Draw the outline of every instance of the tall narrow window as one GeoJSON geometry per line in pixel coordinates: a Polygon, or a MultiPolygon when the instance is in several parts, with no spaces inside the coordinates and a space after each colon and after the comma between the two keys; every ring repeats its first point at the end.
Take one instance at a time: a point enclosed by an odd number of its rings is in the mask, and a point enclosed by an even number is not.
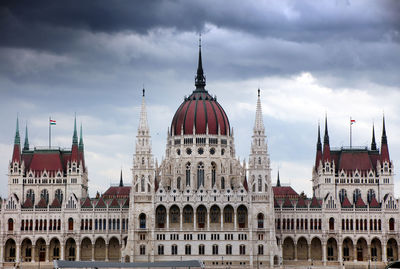
{"type": "Polygon", "coordinates": [[[142,175],[141,180],[141,192],[145,192],[145,179],[144,175],[142,175]]]}
{"type": "Polygon", "coordinates": [[[44,188],[41,192],[41,198],[45,198],[43,199],[47,202],[45,203],[48,204],[49,198],[49,194],[47,190],[45,189],[44,188]]]}
{"type": "Polygon", "coordinates": [[[262,192],[262,178],[260,174],[258,177],[258,192],[262,192]]]}
{"type": "Polygon", "coordinates": [[[211,172],[212,176],[212,187],[214,187],[216,183],[216,164],[214,163],[212,163],[212,174],[211,172]]]}
{"type": "Polygon", "coordinates": [[[186,186],[190,186],[190,172],[191,174],[190,168],[191,164],[189,163],[187,163],[186,166],[186,186]]]}
{"type": "Polygon", "coordinates": [[[181,187],[181,179],[179,176],[177,179],[177,189],[179,190],[181,187]]]}
{"type": "Polygon", "coordinates": [[[55,193],[55,196],[59,201],[61,204],[63,200],[63,193],[61,189],[57,189],[55,193]]]}
{"type": "Polygon", "coordinates": [[[221,177],[221,189],[225,189],[225,181],[224,177],[221,177]]]}
{"type": "Polygon", "coordinates": [[[28,198],[33,202],[31,203],[35,204],[35,194],[33,190],[31,189],[30,188],[27,192],[26,196],[27,200],[28,198]]]}
{"type": "Polygon", "coordinates": [[[199,189],[202,185],[204,188],[204,166],[202,162],[201,161],[198,165],[197,174],[197,182],[198,182],[197,186],[199,189]]]}

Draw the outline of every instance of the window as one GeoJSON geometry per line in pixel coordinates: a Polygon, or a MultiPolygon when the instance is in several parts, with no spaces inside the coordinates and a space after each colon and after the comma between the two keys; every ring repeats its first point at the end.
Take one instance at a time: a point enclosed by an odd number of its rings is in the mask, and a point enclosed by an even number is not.
{"type": "Polygon", "coordinates": [[[183,213],[184,223],[193,223],[193,211],[192,207],[188,206],[185,206],[184,210],[183,208],[183,213]]]}
{"type": "Polygon", "coordinates": [[[72,218],[69,218],[68,221],[68,230],[71,231],[74,229],[74,222],[72,218]]]}
{"type": "Polygon", "coordinates": [[[146,246],[144,245],[140,245],[140,255],[145,255],[146,253],[146,246]]]}
{"type": "Polygon", "coordinates": [[[375,191],[373,189],[369,189],[367,193],[367,200],[369,204],[375,196],[375,191]]]}
{"type": "Polygon", "coordinates": [[[226,255],[231,255],[232,253],[232,245],[226,245],[226,255]]]}
{"type": "Polygon", "coordinates": [[[334,230],[334,219],[332,216],[329,220],[329,230],[334,230]]]}
{"type": "Polygon", "coordinates": [[[180,215],[179,208],[176,206],[172,206],[170,210],[170,222],[173,223],[179,223],[180,215]]]}
{"type": "Polygon", "coordinates": [[[240,251],[240,255],[245,255],[246,253],[246,249],[245,245],[240,245],[239,249],[240,251]]]}
{"type": "Polygon", "coordinates": [[[347,191],[345,189],[341,189],[339,192],[339,195],[340,203],[343,203],[344,200],[347,195],[347,191]]]}
{"type": "Polygon", "coordinates": [[[191,168],[190,170],[191,165],[189,161],[186,165],[186,186],[190,186],[190,178],[191,168]]]}
{"type": "Polygon", "coordinates": [[[199,245],[199,255],[204,255],[205,253],[205,246],[203,245],[199,245]]]}
{"type": "Polygon", "coordinates": [[[141,180],[141,192],[145,192],[145,177],[146,176],[142,175],[141,180]]]}
{"type": "Polygon", "coordinates": [[[166,217],[166,210],[164,206],[159,206],[156,211],[157,228],[164,228],[165,221],[166,217]]]}
{"type": "MultiPolygon", "coordinates": [[[[140,228],[143,229],[147,228],[146,227],[146,215],[143,213],[141,213],[139,217],[140,228]]],[[[123,222],[123,227],[125,223],[126,222],[123,222]]]]}
{"type": "Polygon", "coordinates": [[[264,215],[261,213],[259,213],[257,217],[258,227],[259,228],[264,228],[264,215]]]}
{"type": "Polygon", "coordinates": [[[262,178],[260,174],[258,177],[258,192],[262,192],[262,178]]]}
{"type": "Polygon", "coordinates": [[[395,222],[394,218],[390,218],[389,223],[389,229],[390,231],[394,231],[394,226],[395,222]]]}
{"type": "Polygon", "coordinates": [[[47,190],[45,189],[44,188],[41,192],[41,199],[43,198],[46,202],[46,204],[48,204],[49,198],[49,194],[47,190]]]}
{"type": "Polygon", "coordinates": [[[199,189],[202,185],[204,188],[204,165],[201,161],[198,165],[197,170],[197,186],[199,189]]]}
{"type": "Polygon", "coordinates": [[[191,255],[191,245],[185,245],[185,255],[191,255]]]}
{"type": "Polygon", "coordinates": [[[179,176],[177,179],[177,184],[176,188],[179,190],[181,187],[181,179],[179,176]]]}
{"type": "Polygon", "coordinates": [[[264,254],[264,250],[263,245],[258,245],[258,255],[263,255],[264,254]]]}
{"type": "Polygon", "coordinates": [[[206,219],[206,208],[203,206],[199,206],[199,208],[197,208],[197,219],[198,227],[200,228],[204,228],[206,219]]]}
{"type": "Polygon", "coordinates": [[[33,202],[31,203],[35,204],[35,194],[33,190],[31,189],[30,188],[27,192],[26,196],[27,200],[28,198],[33,202]]]}
{"type": "Polygon", "coordinates": [[[177,245],[172,245],[171,248],[171,255],[177,255],[178,253],[178,249],[177,245]]]}
{"type": "Polygon", "coordinates": [[[61,204],[63,200],[63,193],[61,189],[57,189],[55,193],[55,198],[57,198],[60,202],[61,204]]]}
{"type": "Polygon", "coordinates": [[[227,223],[232,223],[233,221],[233,208],[229,206],[224,209],[224,222],[227,223]]]}
{"type": "Polygon", "coordinates": [[[13,227],[14,229],[14,224],[13,219],[9,218],[11,219],[8,219],[8,231],[13,231],[14,230],[13,227]]]}
{"type": "Polygon", "coordinates": [[[212,187],[214,187],[216,183],[216,164],[214,163],[212,163],[212,169],[211,173],[212,181],[212,187]]]}
{"type": "Polygon", "coordinates": [[[214,255],[218,255],[218,245],[213,245],[212,248],[212,254],[214,255]]]}
{"type": "Polygon", "coordinates": [[[357,190],[354,190],[353,195],[353,203],[355,204],[360,196],[361,196],[361,191],[359,189],[355,189],[357,190]]]}
{"type": "Polygon", "coordinates": [[[164,245],[158,245],[158,255],[164,255],[164,245]]]}

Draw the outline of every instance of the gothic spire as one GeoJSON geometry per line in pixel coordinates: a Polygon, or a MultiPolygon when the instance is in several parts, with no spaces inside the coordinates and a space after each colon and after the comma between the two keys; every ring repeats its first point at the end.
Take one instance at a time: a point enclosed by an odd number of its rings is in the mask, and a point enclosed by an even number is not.
{"type": "Polygon", "coordinates": [[[76,125],[76,113],[75,115],[74,122],[74,127],[73,138],[73,142],[74,146],[76,144],[78,144],[77,128],[76,125]]]}
{"type": "Polygon", "coordinates": [[[124,186],[123,183],[122,170],[121,168],[120,176],[120,180],[119,187],[123,187],[124,186]]]}
{"type": "Polygon", "coordinates": [[[195,80],[196,91],[197,90],[205,90],[206,82],[202,65],[201,46],[201,35],[200,33],[199,40],[199,52],[198,63],[197,74],[195,80]]]}
{"type": "Polygon", "coordinates": [[[381,143],[383,144],[387,144],[386,128],[385,127],[385,117],[383,114],[383,128],[382,135],[382,139],[381,143]]]}
{"type": "Polygon", "coordinates": [[[329,144],[329,138],[328,131],[327,116],[325,116],[325,129],[324,140],[324,144],[329,144]]]}
{"type": "Polygon", "coordinates": [[[377,150],[375,136],[374,126],[373,124],[372,135],[371,150],[377,150]]]}
{"type": "Polygon", "coordinates": [[[145,99],[145,89],[143,88],[142,102],[141,107],[140,117],[139,128],[140,131],[147,131],[149,130],[147,118],[146,106],[145,99]]]}
{"type": "Polygon", "coordinates": [[[331,160],[330,151],[329,138],[328,131],[327,116],[325,116],[325,131],[324,140],[323,157],[323,162],[330,162],[331,160]]]}
{"type": "Polygon", "coordinates": [[[29,145],[28,134],[28,130],[27,125],[26,123],[25,137],[24,146],[23,150],[29,150],[29,145]]]}
{"type": "Polygon", "coordinates": [[[276,187],[281,187],[280,178],[279,171],[278,169],[277,182],[276,187]]]}
{"type": "Polygon", "coordinates": [[[318,122],[318,134],[317,147],[317,151],[322,151],[321,137],[320,132],[320,125],[318,122]]]}
{"type": "Polygon", "coordinates": [[[84,148],[83,138],[82,129],[82,124],[81,122],[80,129],[80,133],[79,146],[79,150],[81,150],[81,152],[84,148]]]}
{"type": "Polygon", "coordinates": [[[19,120],[17,115],[16,127],[16,131],[14,140],[14,144],[18,144],[18,145],[20,144],[20,140],[19,127],[19,120]]]}
{"type": "Polygon", "coordinates": [[[385,118],[383,115],[383,126],[381,142],[381,159],[382,163],[386,161],[390,162],[389,152],[387,140],[385,124],[385,118]]]}
{"type": "Polygon", "coordinates": [[[256,111],[256,117],[255,121],[254,130],[256,132],[260,131],[262,132],[265,130],[264,127],[262,114],[262,110],[260,94],[260,89],[258,89],[258,95],[256,111]]]}

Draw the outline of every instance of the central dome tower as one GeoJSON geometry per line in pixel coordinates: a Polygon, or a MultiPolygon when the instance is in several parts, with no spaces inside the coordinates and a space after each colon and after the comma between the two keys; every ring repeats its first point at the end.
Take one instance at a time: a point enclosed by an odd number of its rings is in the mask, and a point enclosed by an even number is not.
{"type": "Polygon", "coordinates": [[[184,101],[177,110],[173,118],[171,125],[171,135],[189,135],[200,134],[223,135],[230,136],[230,126],[228,118],[222,106],[217,102],[216,98],[211,96],[205,88],[206,84],[206,80],[203,72],[201,50],[201,45],[199,45],[199,55],[197,73],[195,80],[195,84],[196,88],[189,97],[185,97],[184,101]]]}

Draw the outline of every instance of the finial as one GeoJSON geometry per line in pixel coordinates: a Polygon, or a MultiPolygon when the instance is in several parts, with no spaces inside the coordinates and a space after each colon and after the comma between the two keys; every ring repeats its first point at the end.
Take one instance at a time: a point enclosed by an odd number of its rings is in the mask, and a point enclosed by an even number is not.
{"type": "Polygon", "coordinates": [[[122,171],[122,167],[121,169],[120,176],[120,180],[119,187],[123,187],[123,182],[122,171]]]}
{"type": "Polygon", "coordinates": [[[324,144],[329,144],[329,140],[328,129],[327,118],[327,114],[325,114],[325,129],[324,140],[324,144]]]}
{"type": "Polygon", "coordinates": [[[199,33],[199,47],[201,50],[201,33],[199,33]]]}
{"type": "Polygon", "coordinates": [[[385,116],[383,113],[383,123],[382,138],[382,142],[380,143],[384,144],[387,144],[386,127],[385,129],[385,116]]]}
{"type": "Polygon", "coordinates": [[[260,97],[260,88],[258,88],[258,97],[260,97]]]}
{"type": "Polygon", "coordinates": [[[80,133],[79,148],[81,150],[83,150],[84,145],[83,142],[83,135],[82,128],[82,124],[81,122],[80,129],[80,133]]]}
{"type": "Polygon", "coordinates": [[[206,89],[204,89],[206,85],[206,80],[204,74],[202,65],[201,46],[201,35],[200,33],[199,42],[199,54],[198,63],[197,74],[195,80],[196,91],[197,90],[205,91],[204,90],[206,89]]]}
{"type": "Polygon", "coordinates": [[[321,140],[320,131],[320,122],[318,122],[318,135],[317,146],[317,150],[322,150],[321,140]]]}
{"type": "Polygon", "coordinates": [[[374,122],[373,124],[372,135],[371,150],[375,150],[377,149],[376,146],[375,135],[374,126],[374,122]]]}
{"type": "Polygon", "coordinates": [[[143,95],[141,96],[145,97],[145,89],[143,85],[143,91],[142,89],[143,95]]]}
{"type": "Polygon", "coordinates": [[[29,150],[29,146],[28,133],[27,123],[26,124],[25,137],[24,148],[22,149],[26,150],[29,150]]]}
{"type": "Polygon", "coordinates": [[[76,125],[76,111],[75,114],[74,121],[74,125],[73,140],[73,144],[78,144],[77,128],[76,125]]]}
{"type": "Polygon", "coordinates": [[[19,118],[17,114],[16,127],[16,132],[14,142],[14,144],[20,144],[20,140],[19,127],[19,118]]]}
{"type": "Polygon", "coordinates": [[[277,185],[275,186],[280,187],[281,187],[280,179],[279,170],[278,168],[277,181],[277,185]]]}

